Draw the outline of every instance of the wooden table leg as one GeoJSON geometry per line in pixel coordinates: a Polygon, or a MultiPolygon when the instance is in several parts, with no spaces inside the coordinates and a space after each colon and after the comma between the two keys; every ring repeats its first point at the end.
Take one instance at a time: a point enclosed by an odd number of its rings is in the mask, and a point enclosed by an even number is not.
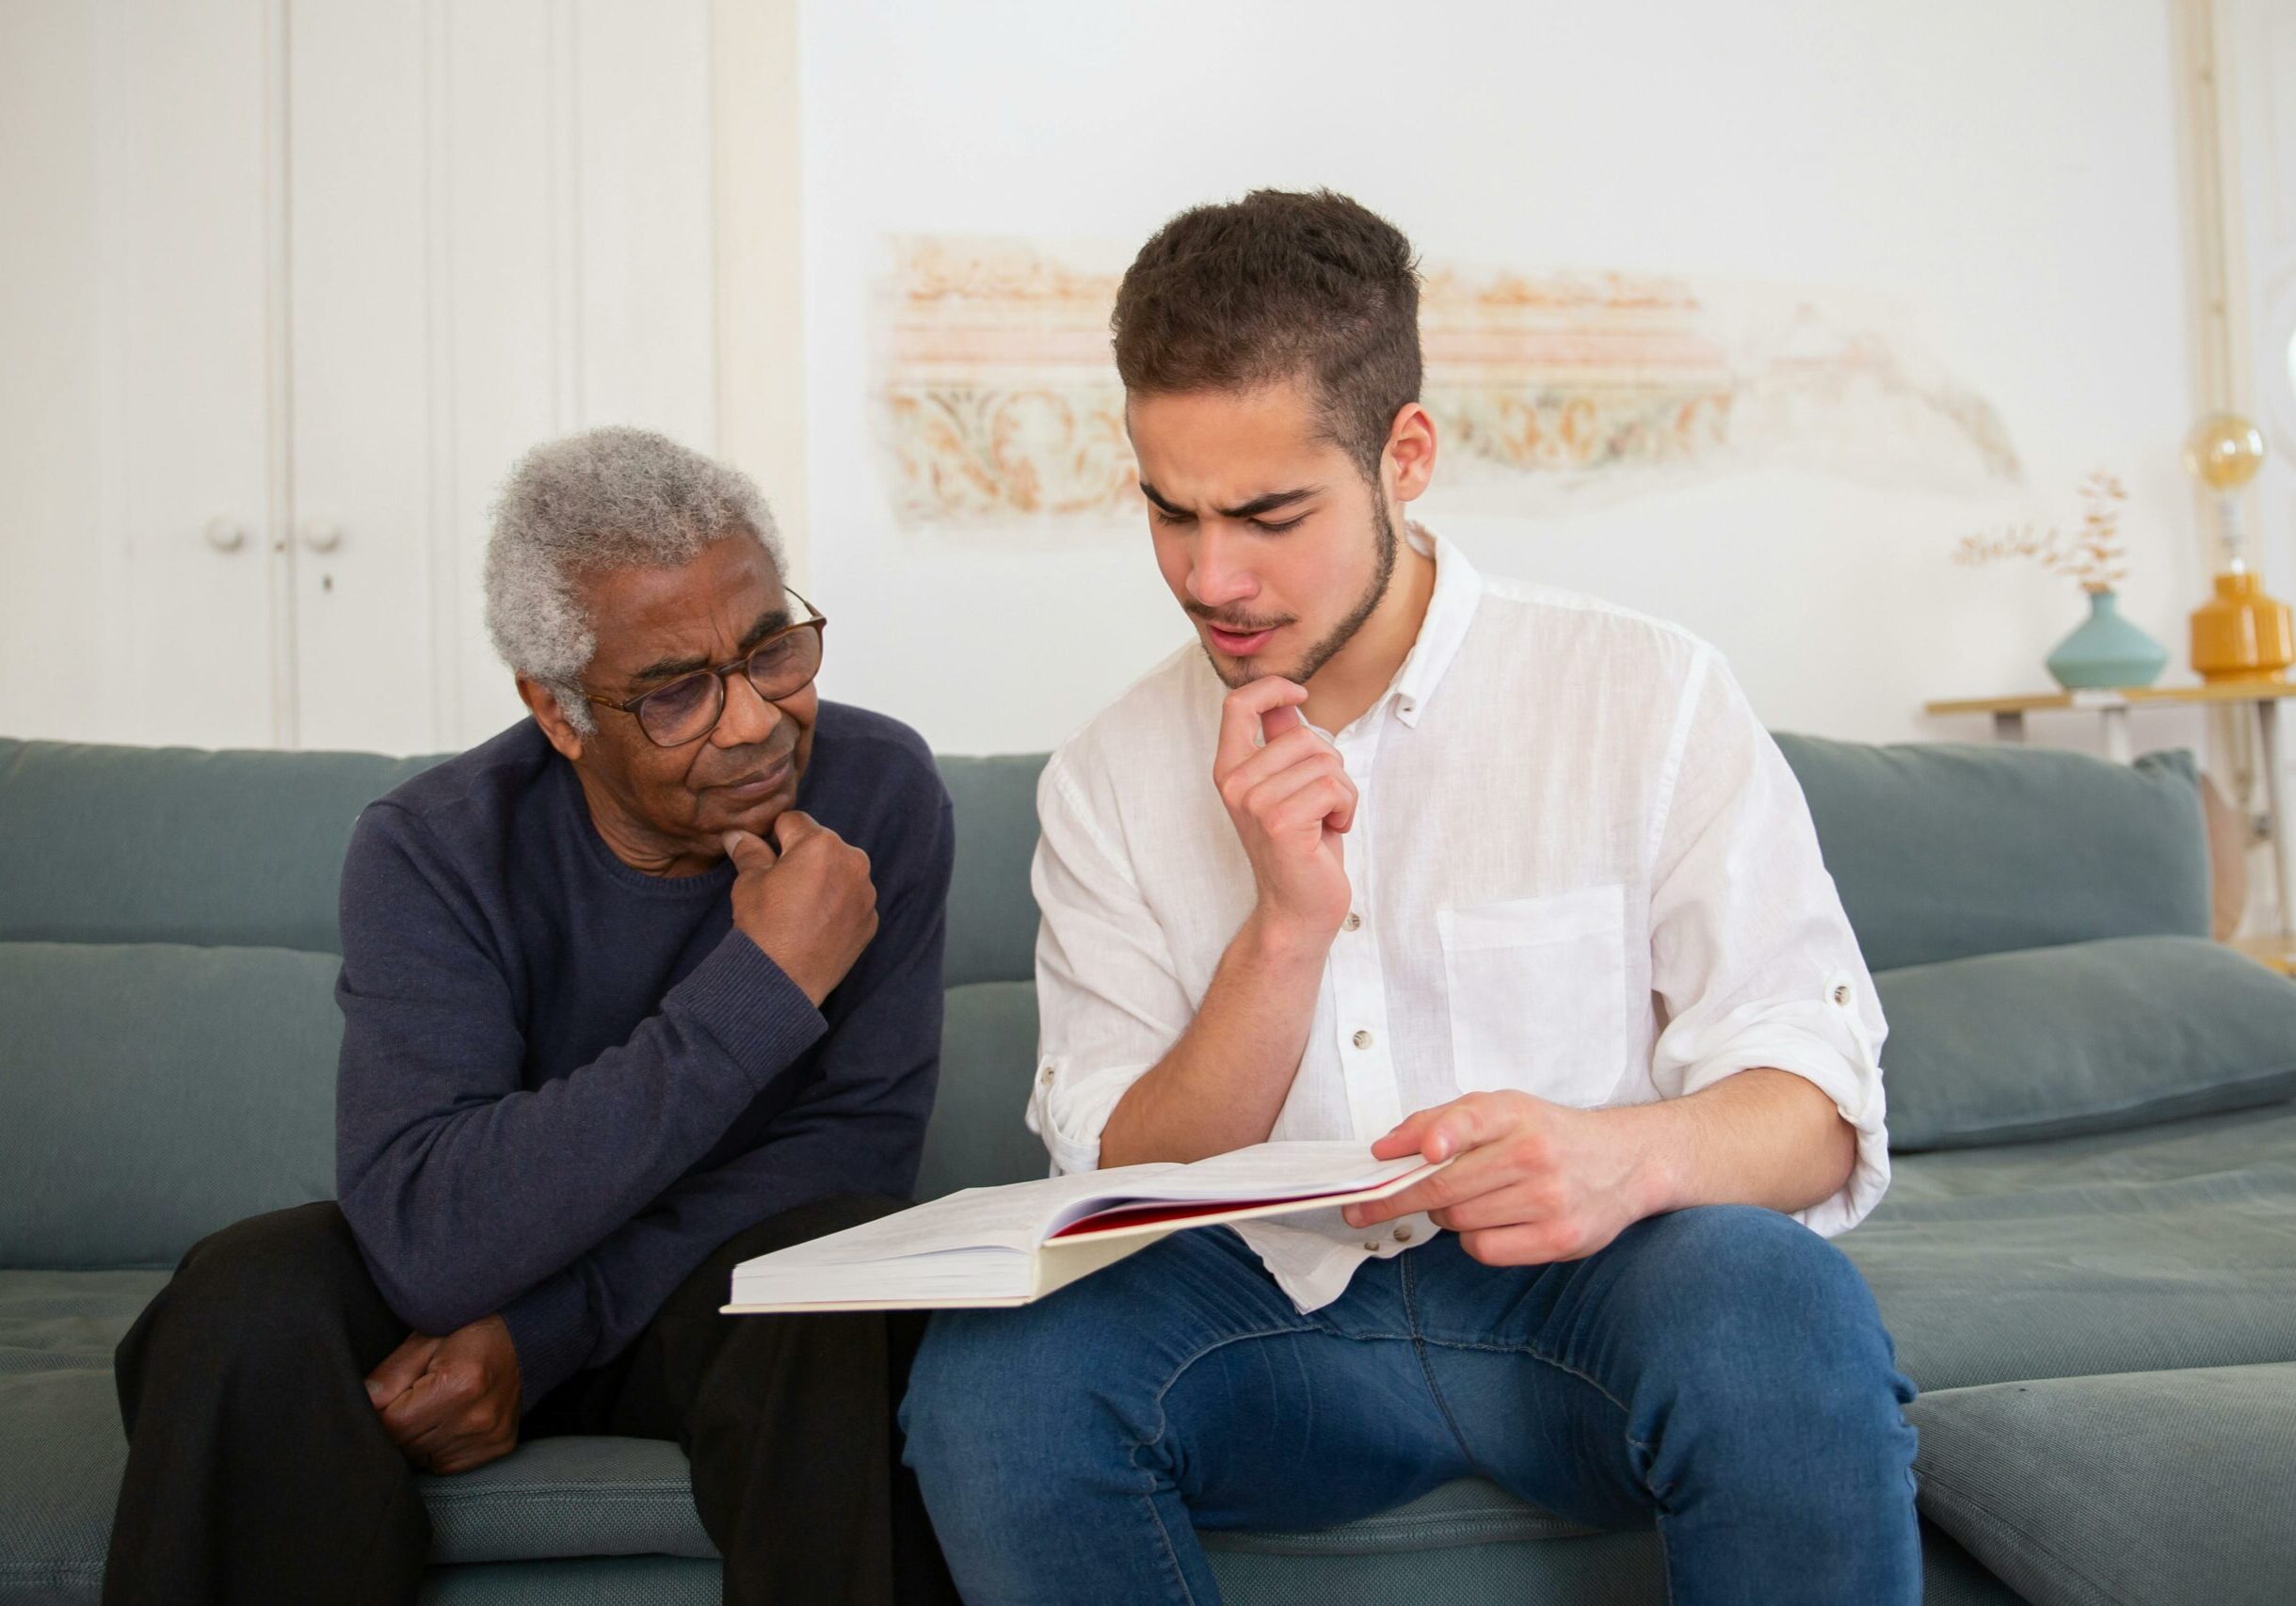
{"type": "Polygon", "coordinates": [[[2259,738],[2259,762],[2264,770],[2272,837],[2271,843],[2277,901],[2278,930],[2283,937],[2296,937],[2296,908],[2291,907],[2291,882],[2296,880],[2296,843],[2290,840],[2296,824],[2290,820],[2288,803],[2288,786],[2278,742],[2277,725],[2279,711],[2277,699],[2259,699],[2256,703],[2259,738]]]}
{"type": "Polygon", "coordinates": [[[2026,738],[2025,715],[2022,711],[1995,712],[1992,717],[1996,740],[2008,743],[2022,743],[2026,738]]]}

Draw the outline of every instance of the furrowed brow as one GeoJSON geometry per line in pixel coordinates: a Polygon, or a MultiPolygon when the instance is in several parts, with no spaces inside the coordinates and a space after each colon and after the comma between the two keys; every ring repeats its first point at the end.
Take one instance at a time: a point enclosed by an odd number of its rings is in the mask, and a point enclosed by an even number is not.
{"type": "Polygon", "coordinates": [[[1175,518],[1184,518],[1192,516],[1191,511],[1173,503],[1162,494],[1150,484],[1143,480],[1140,484],[1140,489],[1145,498],[1164,513],[1175,518]]]}
{"type": "MultiPolygon", "coordinates": [[[[1321,486],[1308,486],[1266,493],[1235,506],[1216,509],[1220,516],[1232,520],[1249,520],[1287,507],[1320,494],[1325,489],[1321,486]]],[[[1176,518],[1194,517],[1193,511],[1172,502],[1144,480],[1140,487],[1144,496],[1167,515],[1176,518]]]]}
{"type": "MultiPolygon", "coordinates": [[[[710,666],[710,660],[699,655],[658,660],[630,675],[631,683],[674,679],[710,666]]],[[[738,649],[745,653],[776,631],[787,626],[791,621],[787,608],[775,608],[761,616],[744,634],[738,649]]]]}
{"type": "Polygon", "coordinates": [[[1253,519],[1289,506],[1318,494],[1324,488],[1316,485],[1268,493],[1252,499],[1237,506],[1219,509],[1223,517],[1234,520],[1253,519]]]}
{"type": "Polygon", "coordinates": [[[764,613],[745,634],[739,645],[740,650],[745,651],[754,647],[767,636],[788,626],[793,621],[787,608],[776,608],[764,613]]]}

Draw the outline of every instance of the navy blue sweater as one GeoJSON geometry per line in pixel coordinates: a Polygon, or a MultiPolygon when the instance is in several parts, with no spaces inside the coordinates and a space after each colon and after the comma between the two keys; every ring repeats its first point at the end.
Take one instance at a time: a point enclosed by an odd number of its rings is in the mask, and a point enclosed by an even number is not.
{"type": "Polygon", "coordinates": [[[824,701],[796,806],[870,854],[881,926],[821,1010],[731,921],[731,864],[687,878],[652,877],[619,862],[594,829],[573,771],[529,720],[412,779],[361,812],[347,854],[341,891],[343,1046],[338,1081],[339,1200],[382,1293],[410,1327],[438,1335],[500,1311],[518,1348],[527,1405],[577,1371],[613,1358],[716,1245],[770,1215],[834,1193],[909,1194],[939,1064],[942,954],[953,843],[950,804],[923,740],[895,720],[824,701]]]}

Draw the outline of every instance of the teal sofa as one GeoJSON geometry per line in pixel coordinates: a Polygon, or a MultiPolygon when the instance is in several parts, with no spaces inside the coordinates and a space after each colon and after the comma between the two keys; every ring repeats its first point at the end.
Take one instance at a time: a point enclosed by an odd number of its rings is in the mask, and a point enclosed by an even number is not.
{"type": "MultiPolygon", "coordinates": [[[[357,811],[427,762],[360,755],[153,750],[0,740],[0,1603],[93,1601],[123,1449],[110,1371],[113,1345],[190,1242],[236,1218],[330,1194],[337,863],[357,811]]],[[[1927,1115],[1936,1151],[1902,1154],[1887,1201],[1843,1243],[1872,1284],[1916,1383],[1931,1602],[2280,1599],[2296,1588],[2282,1491],[2296,1455],[2296,1113],[2277,1083],[2141,1107],[2109,1086],[2082,1111],[1968,1111],[2021,1090],[2018,1058],[2004,1049],[1927,1115]],[[1983,1121],[2024,1119],[2031,1140],[1981,1147],[1983,1121]]],[[[2072,755],[1981,748],[1871,747],[1787,737],[1838,886],[1885,990],[1973,1028],[1950,968],[2000,955],[2039,956],[2034,978],[2004,995],[2027,1023],[2090,1007],[2132,1007],[2133,1035],[2164,1021],[2163,1056],[2184,1055],[2176,1005],[2133,985],[2052,993],[2051,956],[2120,956],[2206,937],[2207,873],[2190,762],[2175,755],[2131,770],[2072,755]]],[[[693,1512],[678,1449],[664,1442],[569,1437],[533,1443],[481,1471],[431,1483],[434,1601],[714,1601],[718,1567],[693,1512]]],[[[1651,1533],[1588,1534],[1482,1484],[1460,1483],[1390,1514],[1325,1533],[1207,1534],[1228,1599],[1242,1606],[1342,1606],[1349,1601],[1662,1602],[1662,1555],[1651,1533]]],[[[948,957],[946,1056],[921,1192],[1041,1175],[1043,1153],[1019,1122],[1035,1041],[1029,891],[1036,756],[943,760],[960,829],[948,957]]],[[[1971,1058],[1986,1059],[2003,1033],[1983,1027],[1971,1058]]],[[[2225,985],[2286,987],[2258,969],[2225,985]]]]}

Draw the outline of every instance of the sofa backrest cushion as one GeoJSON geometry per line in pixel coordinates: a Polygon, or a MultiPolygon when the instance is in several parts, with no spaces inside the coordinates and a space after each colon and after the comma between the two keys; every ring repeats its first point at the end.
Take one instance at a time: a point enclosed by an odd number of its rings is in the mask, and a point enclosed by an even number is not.
{"type": "MultiPolygon", "coordinates": [[[[0,740],[0,1086],[7,1094],[0,1145],[0,1265],[166,1263],[201,1234],[243,1215],[330,1193],[332,1079],[340,1024],[331,998],[340,856],[360,808],[436,760],[346,754],[142,749],[0,740]]],[[[2097,937],[2206,933],[2208,889],[2199,802],[2189,755],[2156,755],[2130,768],[2075,754],[2008,747],[1873,747],[1784,735],[1845,904],[1875,971],[2097,937]]],[[[954,801],[957,844],[950,919],[948,1024],[939,1109],[927,1142],[923,1192],[1043,1174],[1042,1146],[1020,1126],[1036,1044],[1029,864],[1036,835],[1033,795],[1044,754],[939,759],[954,801]]]]}
{"type": "Polygon", "coordinates": [[[169,1266],[198,1238],[248,1215],[333,1196],[334,1070],[342,1024],[332,995],[336,956],[278,948],[207,948],[168,944],[0,942],[0,1267],[169,1266]]]}
{"type": "MultiPolygon", "coordinates": [[[[2105,937],[2208,934],[2209,893],[2206,842],[2195,763],[2187,751],[2155,752],[2127,766],[2078,752],[2011,746],[1904,744],[1882,747],[1783,733],[1776,739],[1806,792],[1824,858],[1872,970],[2105,937]]],[[[1046,754],[940,758],[954,801],[958,842],[950,921],[948,984],[1031,979],[1036,915],[1026,879],[1036,836],[1033,792],[1046,754]]]]}
{"type": "Polygon", "coordinates": [[[1029,888],[1029,870],[1037,836],[1035,792],[1047,754],[939,757],[936,761],[951,795],[956,841],[950,908],[945,980],[951,988],[989,981],[1026,982],[1034,980],[1034,947],[1038,915],[1029,888]]]}
{"type": "Polygon", "coordinates": [[[1875,979],[1890,1030],[1883,1052],[1891,1148],[1900,1150],[1974,1147],[2123,1129],[2176,1117],[2249,1107],[2296,1097],[2296,984],[2239,953],[2202,937],[2141,937],[2100,940],[1883,971],[1875,979]]]}
{"type": "Polygon", "coordinates": [[[0,940],[111,943],[147,941],[339,951],[336,910],[342,859],[355,818],[365,804],[437,761],[349,753],[208,751],[0,740],[0,940]]]}
{"type": "Polygon", "coordinates": [[[1023,1119],[1036,1048],[1037,1014],[1033,982],[1010,981],[966,984],[947,992],[940,1077],[917,1185],[917,1197],[926,1200],[961,1188],[1040,1179],[1049,1173],[1048,1151],[1040,1139],[1026,1129],[1023,1119]]]}
{"type": "Polygon", "coordinates": [[[1777,739],[1808,800],[1824,858],[1871,970],[1880,970],[2116,936],[2208,935],[2209,882],[2201,799],[2191,753],[2152,753],[2127,766],[2078,752],[2000,745],[1866,745],[1784,734],[1777,739]]]}

